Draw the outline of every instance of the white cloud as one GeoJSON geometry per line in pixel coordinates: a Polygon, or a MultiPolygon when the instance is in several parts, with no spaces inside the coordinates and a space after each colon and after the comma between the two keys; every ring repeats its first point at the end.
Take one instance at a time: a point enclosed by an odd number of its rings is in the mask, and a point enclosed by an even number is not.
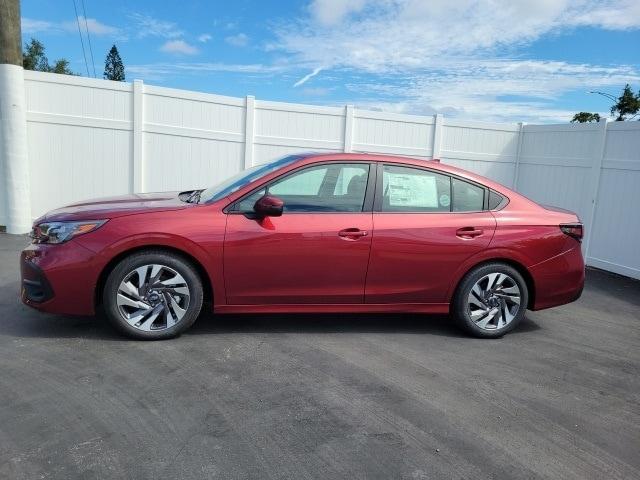
{"type": "MultiPolygon", "coordinates": [[[[120,31],[118,28],[104,24],[93,18],[86,18],[86,27],[85,26],[85,17],[81,16],[78,16],[78,21],[80,22],[80,26],[83,32],[87,28],[90,34],[99,36],[110,35],[117,35],[120,31]]],[[[73,21],[63,22],[63,26],[67,31],[76,32],[78,27],[76,21],[72,20],[73,21]]]]}
{"type": "MultiPolygon", "coordinates": [[[[553,106],[564,93],[578,89],[608,86],[621,88],[626,81],[637,82],[639,66],[608,66],[521,59],[516,54],[520,48],[543,36],[567,31],[579,26],[612,29],[640,28],[640,0],[541,0],[533,1],[495,0],[490,2],[475,0],[312,0],[306,17],[278,27],[275,42],[270,43],[270,49],[285,52],[293,64],[339,70],[349,79],[363,73],[366,80],[353,80],[352,89],[362,98],[363,89],[371,94],[370,105],[377,104],[400,111],[423,112],[444,111],[470,118],[511,119],[540,118],[548,121],[563,119],[566,113],[553,106]]],[[[312,76],[300,79],[301,85],[312,76]]]]}
{"type": "Polygon", "coordinates": [[[316,97],[319,96],[325,96],[331,93],[331,89],[330,88],[320,87],[304,87],[301,92],[305,95],[310,96],[316,97]]]}
{"type": "Polygon", "coordinates": [[[306,75],[295,83],[293,86],[296,87],[300,86],[307,82],[310,79],[315,76],[322,71],[322,67],[317,67],[310,73],[306,75]]]}
{"type": "Polygon", "coordinates": [[[148,80],[159,80],[176,75],[200,75],[204,73],[220,72],[231,73],[236,73],[248,75],[271,75],[275,73],[280,73],[287,69],[285,66],[258,64],[230,64],[215,62],[182,62],[178,63],[159,63],[132,65],[126,67],[127,74],[136,75],[148,80]]]}
{"type": "Polygon", "coordinates": [[[32,19],[23,17],[21,20],[21,29],[23,34],[31,34],[43,32],[48,32],[56,29],[56,24],[48,21],[32,19]]]}
{"type": "Polygon", "coordinates": [[[235,35],[227,36],[224,41],[230,45],[237,47],[242,47],[246,46],[249,42],[249,38],[246,34],[242,33],[239,33],[235,35]]]}
{"type": "Polygon", "coordinates": [[[207,33],[204,33],[198,36],[198,41],[202,43],[205,43],[211,40],[212,38],[212,36],[211,35],[207,33]]]}
{"type": "MultiPolygon", "coordinates": [[[[22,18],[21,23],[22,33],[28,34],[43,33],[77,33],[78,26],[76,19],[72,20],[60,22],[53,22],[26,18],[22,18]]],[[[86,26],[84,16],[78,16],[78,22],[80,22],[80,27],[83,33],[87,28],[90,34],[98,36],[120,36],[122,33],[120,29],[116,27],[102,23],[94,18],[86,18],[86,26]]]]}
{"type": "Polygon", "coordinates": [[[196,55],[199,51],[196,47],[190,44],[183,40],[167,40],[160,48],[161,51],[166,53],[188,55],[196,55]]]}
{"type": "Polygon", "coordinates": [[[584,25],[597,26],[605,29],[616,30],[621,30],[635,28],[640,24],[640,1],[636,0],[603,0],[593,8],[577,13],[572,19],[573,23],[577,25],[584,25]]]}
{"type": "Polygon", "coordinates": [[[184,32],[173,22],[161,20],[141,13],[132,13],[129,17],[135,24],[138,38],[143,38],[151,36],[166,38],[175,38],[183,36],[184,32]]]}
{"type": "Polygon", "coordinates": [[[365,5],[365,0],[313,0],[310,6],[310,11],[313,18],[319,23],[326,26],[331,25],[335,25],[339,23],[346,17],[351,14],[362,10],[365,5]]]}
{"type": "MultiPolygon", "coordinates": [[[[280,40],[279,44],[282,49],[318,64],[346,66],[371,71],[389,70],[429,66],[432,60],[442,55],[474,55],[480,52],[496,54],[503,50],[532,41],[550,32],[585,25],[613,28],[617,25],[625,28],[640,27],[639,4],[638,0],[622,2],[607,9],[596,0],[538,0],[534,2],[503,0],[488,2],[473,0],[432,0],[366,0],[357,16],[346,18],[341,25],[330,24],[328,19],[318,22],[314,15],[293,25],[286,25],[277,32],[280,40]]],[[[334,12],[349,12],[355,2],[348,0],[316,0],[311,5],[311,11],[316,12],[321,4],[338,6],[334,12]]],[[[342,13],[335,18],[344,18],[342,13]]]]}
{"type": "Polygon", "coordinates": [[[640,73],[632,66],[603,67],[585,64],[572,64],[564,62],[501,59],[497,60],[468,60],[464,62],[454,62],[442,61],[434,71],[423,71],[399,78],[370,75],[370,83],[355,83],[347,85],[348,88],[370,98],[359,105],[406,113],[431,114],[438,112],[470,119],[497,121],[567,122],[575,112],[561,109],[554,106],[557,100],[564,92],[578,90],[586,91],[595,88],[611,88],[620,89],[626,82],[635,83],[640,82],[640,73]]]}

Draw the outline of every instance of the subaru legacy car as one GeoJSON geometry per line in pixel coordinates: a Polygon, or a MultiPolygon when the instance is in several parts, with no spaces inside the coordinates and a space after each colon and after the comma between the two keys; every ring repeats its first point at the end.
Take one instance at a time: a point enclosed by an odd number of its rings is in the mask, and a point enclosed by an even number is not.
{"type": "Polygon", "coordinates": [[[21,253],[21,298],[27,305],[49,313],[91,315],[100,310],[121,333],[140,339],[161,339],[175,336],[192,326],[205,305],[215,313],[306,312],[400,312],[449,314],[452,320],[475,337],[500,337],[516,327],[527,311],[563,305],[580,297],[586,275],[581,248],[583,227],[575,213],[541,205],[487,178],[435,161],[376,155],[343,153],[294,155],[250,168],[208,189],[179,192],[137,194],[82,202],[51,211],[34,222],[31,244],[21,253]]]}

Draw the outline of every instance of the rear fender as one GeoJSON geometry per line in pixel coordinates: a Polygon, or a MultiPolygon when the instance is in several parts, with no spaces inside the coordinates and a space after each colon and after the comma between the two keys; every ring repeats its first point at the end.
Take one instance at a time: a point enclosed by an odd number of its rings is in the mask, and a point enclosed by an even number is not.
{"type": "MultiPolygon", "coordinates": [[[[515,263],[528,273],[528,266],[530,261],[527,257],[515,250],[507,248],[491,248],[478,253],[470,257],[461,264],[459,266],[452,277],[452,279],[447,291],[446,301],[451,302],[458,285],[464,276],[473,268],[477,265],[493,261],[504,261],[508,263],[515,263]]],[[[535,284],[532,286],[535,288],[535,284]]]]}

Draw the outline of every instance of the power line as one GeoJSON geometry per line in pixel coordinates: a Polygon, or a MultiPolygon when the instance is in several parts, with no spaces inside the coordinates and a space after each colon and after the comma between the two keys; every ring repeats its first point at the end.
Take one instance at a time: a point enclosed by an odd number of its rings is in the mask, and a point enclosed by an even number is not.
{"type": "Polygon", "coordinates": [[[82,7],[84,18],[85,27],[87,35],[88,45],[89,47],[92,66],[94,77],[95,78],[97,78],[95,67],[95,63],[90,39],[90,35],[88,27],[87,17],[84,0],[81,0],[82,7]]]}
{"type": "Polygon", "coordinates": [[[607,93],[599,91],[590,91],[587,93],[594,94],[598,94],[607,98],[608,98],[613,101],[617,101],[618,100],[614,95],[607,93]]]}
{"type": "Polygon", "coordinates": [[[76,19],[78,28],[78,32],[79,32],[82,49],[84,60],[87,72],[87,76],[90,77],[91,75],[89,71],[89,69],[85,51],[84,43],[80,25],[80,21],[79,21],[77,9],[76,2],[75,0],[72,0],[73,2],[76,19]]]}

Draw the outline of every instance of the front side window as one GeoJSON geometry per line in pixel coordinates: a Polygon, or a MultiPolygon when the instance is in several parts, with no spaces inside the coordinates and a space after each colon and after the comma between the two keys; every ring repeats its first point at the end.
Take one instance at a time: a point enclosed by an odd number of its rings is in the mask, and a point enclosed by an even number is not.
{"type": "Polygon", "coordinates": [[[284,203],[284,212],[361,212],[363,208],[369,171],[369,164],[358,163],[354,164],[331,163],[304,168],[277,180],[249,195],[236,204],[234,210],[244,212],[251,212],[256,201],[264,195],[268,194],[280,198],[284,203]]]}
{"type": "Polygon", "coordinates": [[[416,168],[388,165],[384,165],[383,170],[382,212],[450,212],[451,194],[450,177],[433,172],[416,168]]]}
{"type": "Polygon", "coordinates": [[[300,173],[292,175],[279,182],[277,181],[269,187],[269,194],[280,197],[288,196],[305,197],[318,197],[320,194],[320,190],[323,182],[327,176],[328,167],[319,167],[306,169],[300,173]]]}

